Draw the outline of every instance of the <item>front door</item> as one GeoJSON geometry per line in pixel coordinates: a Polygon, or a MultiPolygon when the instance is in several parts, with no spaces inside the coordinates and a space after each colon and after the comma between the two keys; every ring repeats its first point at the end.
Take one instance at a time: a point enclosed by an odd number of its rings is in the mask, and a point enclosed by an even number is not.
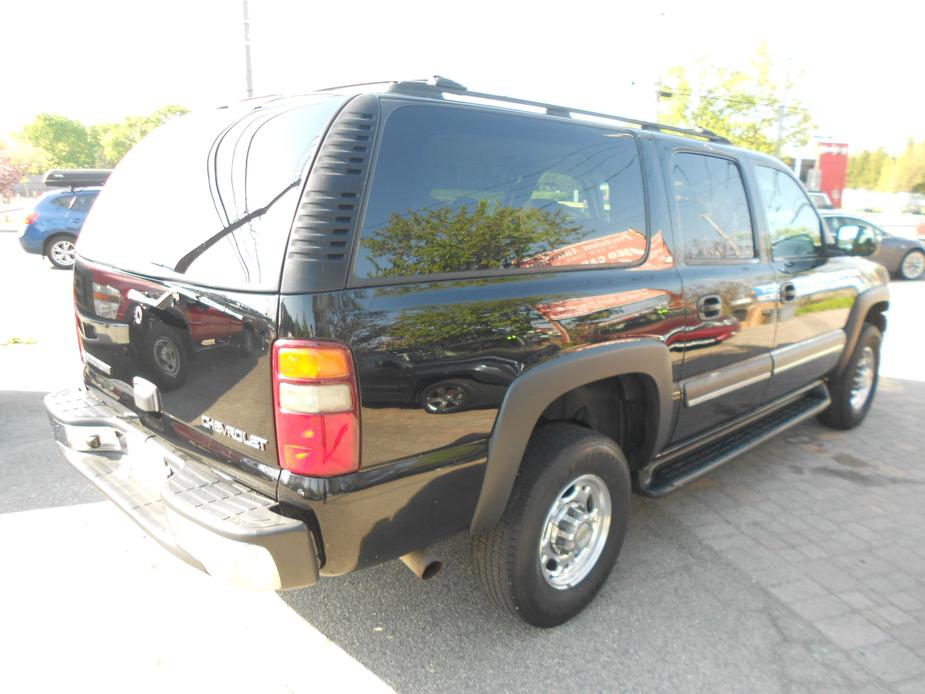
{"type": "Polygon", "coordinates": [[[787,394],[823,376],[835,366],[847,340],[843,329],[856,295],[855,274],[848,265],[852,259],[838,256],[827,257],[823,223],[802,187],[787,170],[761,164],[754,168],[771,247],[772,262],[779,287],[779,307],[775,341],[772,356],[774,373],[767,396],[771,399],[787,394]]]}
{"type": "Polygon", "coordinates": [[[672,440],[680,442],[735,419],[762,404],[771,370],[770,351],[773,344],[776,307],[776,286],[774,273],[755,238],[753,220],[738,163],[732,159],[690,152],[675,152],[671,166],[675,224],[683,249],[682,277],[687,320],[683,334],[671,337],[671,349],[684,351],[680,392],[681,404],[672,440]]]}

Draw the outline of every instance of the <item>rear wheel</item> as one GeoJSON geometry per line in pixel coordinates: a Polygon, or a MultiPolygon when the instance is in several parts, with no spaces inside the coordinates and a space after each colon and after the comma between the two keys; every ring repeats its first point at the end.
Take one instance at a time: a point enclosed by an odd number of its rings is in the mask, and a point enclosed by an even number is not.
{"type": "Polygon", "coordinates": [[[244,357],[252,357],[256,352],[256,346],[257,344],[255,336],[252,330],[245,328],[237,337],[236,346],[240,355],[244,357]]]}
{"type": "Polygon", "coordinates": [[[858,426],[865,418],[873,401],[878,380],[880,346],[882,338],[880,331],[875,325],[865,324],[853,353],[843,373],[828,383],[832,402],[828,409],[819,415],[819,421],[829,427],[845,430],[858,426]]]}
{"type": "Polygon", "coordinates": [[[56,268],[61,269],[72,269],[76,261],[76,238],[67,234],[60,234],[50,238],[46,243],[45,248],[45,255],[56,268]]]}
{"type": "Polygon", "coordinates": [[[149,332],[145,343],[147,360],[153,370],[157,384],[166,390],[170,390],[180,387],[186,379],[188,368],[188,359],[184,344],[179,332],[171,326],[159,322],[154,324],[149,332]]]}
{"type": "Polygon", "coordinates": [[[622,546],[627,526],[631,488],[628,466],[620,449],[611,439],[577,425],[553,424],[537,429],[528,447],[510,499],[498,526],[489,532],[473,537],[471,545],[474,567],[484,589],[497,604],[528,623],[540,627],[553,627],[575,616],[590,602],[607,579],[622,546]]]}
{"type": "Polygon", "coordinates": [[[463,380],[444,380],[427,386],[421,391],[420,404],[425,411],[431,414],[448,414],[462,410],[470,405],[473,396],[472,387],[463,380]]]}
{"type": "Polygon", "coordinates": [[[911,250],[903,259],[900,266],[900,276],[906,280],[916,280],[921,278],[925,272],[925,252],[918,250],[911,250]]]}

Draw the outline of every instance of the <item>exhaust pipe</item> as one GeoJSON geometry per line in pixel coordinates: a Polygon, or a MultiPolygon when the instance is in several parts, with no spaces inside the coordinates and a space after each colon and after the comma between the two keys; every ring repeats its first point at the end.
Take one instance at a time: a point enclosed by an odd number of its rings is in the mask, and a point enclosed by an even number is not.
{"type": "Polygon", "coordinates": [[[399,560],[418,577],[424,581],[433,577],[443,569],[443,562],[427,552],[417,550],[401,556],[399,560]]]}

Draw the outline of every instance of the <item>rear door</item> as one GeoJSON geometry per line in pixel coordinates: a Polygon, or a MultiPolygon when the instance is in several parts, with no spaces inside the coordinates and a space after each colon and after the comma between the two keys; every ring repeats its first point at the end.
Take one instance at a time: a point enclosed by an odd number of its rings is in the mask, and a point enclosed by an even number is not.
{"type": "Polygon", "coordinates": [[[844,326],[857,293],[856,272],[851,269],[851,258],[827,255],[823,221],[801,185],[785,168],[762,163],[754,167],[762,213],[762,223],[766,225],[775,277],[778,284],[778,318],[773,352],[774,376],[770,383],[768,398],[779,397],[810,383],[834,368],[845,343],[844,326]]]}
{"type": "Polygon", "coordinates": [[[75,234],[79,234],[90,210],[97,197],[97,192],[78,192],[68,212],[68,224],[75,234]]]}
{"type": "Polygon", "coordinates": [[[672,440],[681,441],[733,420],[762,403],[771,371],[770,349],[773,343],[776,302],[774,272],[756,240],[755,226],[739,163],[735,159],[693,151],[677,151],[672,154],[670,169],[674,222],[682,247],[682,273],[687,320],[684,333],[672,339],[672,349],[684,352],[681,388],[682,403],[672,440]]]}

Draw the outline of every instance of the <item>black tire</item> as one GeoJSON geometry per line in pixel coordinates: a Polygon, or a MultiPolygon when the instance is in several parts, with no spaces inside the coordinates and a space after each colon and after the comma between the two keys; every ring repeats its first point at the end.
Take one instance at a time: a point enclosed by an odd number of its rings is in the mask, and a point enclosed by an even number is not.
{"type": "Polygon", "coordinates": [[[817,417],[821,423],[834,429],[847,430],[857,427],[865,418],[873,401],[877,388],[880,358],[881,332],[876,326],[868,323],[864,325],[853,353],[844,371],[837,378],[830,380],[828,385],[832,404],[817,417]],[[861,383],[863,366],[872,355],[873,365],[866,364],[872,371],[866,396],[862,398],[856,389],[861,383]]]}
{"type": "Polygon", "coordinates": [[[631,488],[629,469],[623,453],[611,439],[577,425],[556,423],[539,428],[531,438],[511,496],[498,526],[489,532],[471,537],[471,553],[475,571],[485,591],[497,604],[531,625],[547,628],[556,626],[574,617],[589,604],[606,580],[622,547],[628,522],[631,488]],[[586,573],[567,587],[554,587],[541,564],[541,549],[549,513],[558,499],[565,499],[567,485],[585,476],[593,476],[606,485],[610,500],[610,526],[601,539],[603,548],[586,573]]]}
{"type": "Polygon", "coordinates": [[[902,279],[912,281],[920,279],[925,273],[925,252],[919,250],[913,249],[906,254],[900,264],[898,274],[902,279]],[[906,263],[911,259],[920,261],[917,263],[913,263],[913,267],[909,267],[910,263],[906,263]]]}
{"type": "Polygon", "coordinates": [[[70,234],[56,234],[48,239],[45,243],[44,248],[44,255],[52,264],[55,268],[64,270],[73,268],[76,260],[75,253],[76,237],[70,234]]]}
{"type": "Polygon", "coordinates": [[[245,327],[237,338],[236,345],[239,354],[244,357],[247,358],[254,356],[257,351],[257,341],[253,331],[245,327]]]}
{"type": "Polygon", "coordinates": [[[461,379],[449,379],[433,383],[422,389],[419,398],[419,405],[430,414],[448,414],[461,411],[470,407],[474,397],[474,390],[469,382],[461,379]]]}
{"type": "Polygon", "coordinates": [[[146,361],[153,372],[154,381],[165,390],[172,390],[180,387],[185,381],[188,374],[189,364],[189,357],[181,332],[175,328],[158,321],[153,324],[147,334],[144,344],[144,349],[146,361]]]}

